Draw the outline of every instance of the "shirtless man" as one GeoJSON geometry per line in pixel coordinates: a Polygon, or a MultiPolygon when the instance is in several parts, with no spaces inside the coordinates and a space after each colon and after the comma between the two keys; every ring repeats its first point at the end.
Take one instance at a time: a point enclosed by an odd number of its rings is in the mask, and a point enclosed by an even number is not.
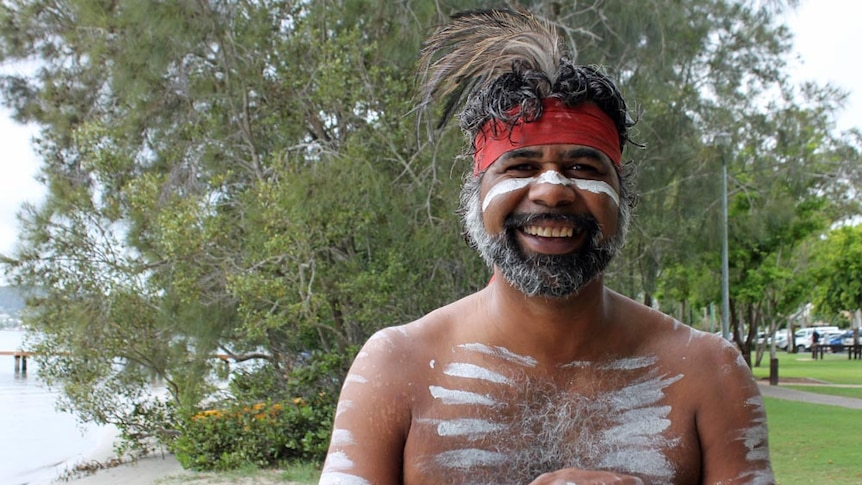
{"type": "Polygon", "coordinates": [[[407,325],[381,330],[360,351],[343,386],[321,484],[369,485],[422,484],[774,484],[769,460],[764,405],[749,370],[732,343],[688,327],[605,287],[602,273],[623,242],[633,198],[621,157],[631,122],[621,95],[609,79],[594,69],[574,65],[560,54],[555,31],[524,12],[466,12],[430,38],[426,46],[426,100],[443,98],[466,105],[459,119],[472,144],[475,166],[461,196],[464,221],[473,245],[494,270],[489,286],[407,325]]]}

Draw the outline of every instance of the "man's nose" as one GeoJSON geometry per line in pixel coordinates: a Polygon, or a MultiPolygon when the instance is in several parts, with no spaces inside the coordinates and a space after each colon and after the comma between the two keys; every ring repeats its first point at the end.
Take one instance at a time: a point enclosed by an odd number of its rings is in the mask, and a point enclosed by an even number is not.
{"type": "Polygon", "coordinates": [[[574,184],[572,181],[562,176],[559,172],[553,171],[545,171],[531,184],[529,194],[530,199],[535,203],[549,207],[553,207],[564,206],[572,203],[576,200],[577,196],[574,184]]]}

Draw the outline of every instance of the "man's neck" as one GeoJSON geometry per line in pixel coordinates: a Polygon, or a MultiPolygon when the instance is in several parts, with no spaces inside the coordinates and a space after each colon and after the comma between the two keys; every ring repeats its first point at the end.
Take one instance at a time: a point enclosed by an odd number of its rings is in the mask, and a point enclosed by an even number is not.
{"type": "Polygon", "coordinates": [[[563,298],[528,297],[510,285],[498,271],[492,283],[486,290],[490,323],[511,346],[518,346],[520,350],[540,360],[558,364],[577,359],[597,357],[596,340],[609,332],[612,322],[608,315],[607,301],[608,293],[600,276],[588,283],[575,295],[563,298]]]}

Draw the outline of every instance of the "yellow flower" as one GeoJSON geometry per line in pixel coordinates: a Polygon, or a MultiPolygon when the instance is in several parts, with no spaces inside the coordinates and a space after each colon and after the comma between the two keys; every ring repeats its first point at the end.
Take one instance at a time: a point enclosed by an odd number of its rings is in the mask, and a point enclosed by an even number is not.
{"type": "Polygon", "coordinates": [[[197,413],[190,418],[194,421],[212,416],[217,417],[221,415],[221,412],[218,410],[213,409],[209,410],[205,410],[197,413]]]}

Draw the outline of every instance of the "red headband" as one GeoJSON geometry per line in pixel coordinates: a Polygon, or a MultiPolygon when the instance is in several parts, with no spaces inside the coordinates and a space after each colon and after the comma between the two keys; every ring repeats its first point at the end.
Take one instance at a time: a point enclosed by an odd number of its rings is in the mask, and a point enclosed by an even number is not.
{"type": "MultiPolygon", "coordinates": [[[[542,102],[543,108],[542,115],[539,119],[529,122],[520,121],[513,127],[510,136],[507,124],[494,118],[484,125],[474,141],[474,175],[477,175],[494,163],[502,154],[517,148],[549,144],[577,144],[595,148],[606,154],[617,167],[621,165],[622,151],[620,146],[618,132],[612,120],[599,107],[592,103],[583,103],[574,107],[565,106],[559,98],[545,98],[542,102]]],[[[515,115],[521,108],[517,107],[508,113],[515,115]]]]}

